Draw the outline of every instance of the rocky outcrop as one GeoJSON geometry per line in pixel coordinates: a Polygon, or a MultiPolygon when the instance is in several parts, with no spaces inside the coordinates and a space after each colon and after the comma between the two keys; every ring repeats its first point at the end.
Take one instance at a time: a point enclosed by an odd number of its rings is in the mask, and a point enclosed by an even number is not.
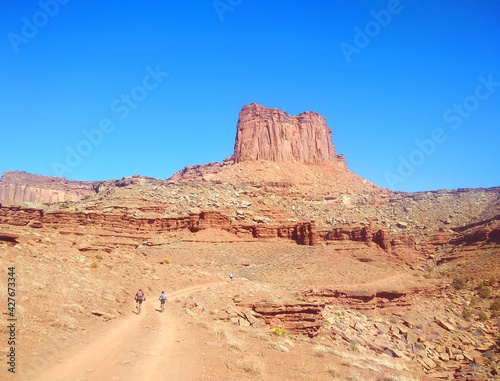
{"type": "MultiPolygon", "coordinates": [[[[237,303],[238,307],[247,307],[251,312],[252,317],[260,319],[272,328],[281,328],[294,334],[302,334],[311,337],[316,336],[324,321],[322,313],[325,303],[311,303],[307,302],[287,303],[277,303],[266,301],[262,301],[253,304],[237,303]]],[[[252,321],[248,318],[248,314],[245,315],[252,325],[252,321]]]]}
{"type": "Polygon", "coordinates": [[[2,176],[0,180],[0,203],[24,202],[45,203],[52,203],[83,199],[85,197],[94,193],[92,182],[67,180],[61,177],[54,177],[39,175],[34,175],[26,172],[18,171],[7,171],[2,176]]]}
{"type": "Polygon", "coordinates": [[[98,231],[102,234],[116,233],[140,236],[146,239],[150,236],[161,233],[184,230],[195,232],[208,229],[216,229],[229,232],[240,238],[265,239],[282,238],[292,240],[303,245],[316,245],[318,242],[315,225],[309,222],[291,224],[286,226],[252,225],[234,225],[229,217],[221,213],[213,211],[203,211],[199,213],[192,213],[186,216],[161,218],[139,218],[119,213],[75,212],[60,211],[50,212],[34,208],[24,208],[20,206],[0,206],[0,225],[4,224],[16,226],[27,226],[35,228],[51,228],[69,230],[83,227],[98,231]]]}
{"type": "Polygon", "coordinates": [[[305,163],[322,163],[335,162],[342,159],[337,156],[332,140],[332,134],[330,129],[327,125],[324,117],[315,112],[305,112],[295,116],[289,115],[285,112],[275,108],[267,108],[255,103],[242,107],[237,126],[237,133],[234,151],[234,158],[235,162],[264,160],[281,162],[294,160],[305,163]]]}

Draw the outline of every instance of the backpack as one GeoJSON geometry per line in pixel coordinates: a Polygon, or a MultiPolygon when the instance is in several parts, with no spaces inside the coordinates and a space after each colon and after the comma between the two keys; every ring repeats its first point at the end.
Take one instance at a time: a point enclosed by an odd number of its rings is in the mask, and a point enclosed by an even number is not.
{"type": "Polygon", "coordinates": [[[142,301],[144,294],[142,291],[139,291],[136,295],[136,300],[141,301],[142,301]]]}

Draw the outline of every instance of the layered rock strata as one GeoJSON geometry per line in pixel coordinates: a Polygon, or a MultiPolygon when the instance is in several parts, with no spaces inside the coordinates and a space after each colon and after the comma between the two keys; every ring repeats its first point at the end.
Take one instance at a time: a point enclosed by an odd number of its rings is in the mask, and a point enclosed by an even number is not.
{"type": "Polygon", "coordinates": [[[234,162],[266,160],[279,162],[288,161],[295,161],[318,164],[335,162],[339,160],[332,142],[332,134],[330,129],[327,125],[324,117],[315,112],[305,112],[296,116],[292,116],[276,108],[268,108],[255,103],[242,107],[237,126],[237,133],[234,150],[234,162]]]}
{"type": "Polygon", "coordinates": [[[92,182],[67,180],[61,177],[53,177],[40,175],[36,175],[20,171],[8,171],[2,174],[0,181],[0,203],[24,202],[43,203],[50,203],[79,200],[94,193],[92,182]]]}
{"type": "Polygon", "coordinates": [[[50,228],[71,230],[77,227],[97,230],[103,234],[108,233],[126,234],[140,236],[144,239],[156,234],[184,230],[195,232],[208,229],[216,229],[229,232],[241,239],[275,239],[280,238],[294,241],[298,244],[311,246],[318,245],[323,241],[346,240],[363,242],[369,245],[376,245],[390,253],[394,241],[387,230],[370,227],[360,227],[336,229],[328,232],[318,232],[314,221],[275,225],[258,224],[250,225],[241,225],[233,223],[230,217],[215,211],[203,211],[199,213],[191,213],[186,216],[174,217],[140,218],[121,213],[75,212],[60,211],[46,212],[42,209],[0,205],[0,225],[27,226],[34,228],[50,228]],[[376,238],[384,236],[384,241],[376,238]]]}

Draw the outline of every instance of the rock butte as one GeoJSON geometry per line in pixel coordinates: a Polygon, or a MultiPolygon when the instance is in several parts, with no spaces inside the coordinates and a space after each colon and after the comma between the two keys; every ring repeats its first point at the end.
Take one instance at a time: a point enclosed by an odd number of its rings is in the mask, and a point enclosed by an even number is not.
{"type": "Polygon", "coordinates": [[[234,162],[266,160],[278,162],[289,161],[297,161],[310,164],[335,163],[343,160],[342,156],[336,154],[335,147],[332,142],[332,133],[326,122],[326,118],[315,112],[305,112],[293,117],[276,108],[267,108],[255,103],[243,107],[239,115],[236,140],[234,150],[234,162]]]}

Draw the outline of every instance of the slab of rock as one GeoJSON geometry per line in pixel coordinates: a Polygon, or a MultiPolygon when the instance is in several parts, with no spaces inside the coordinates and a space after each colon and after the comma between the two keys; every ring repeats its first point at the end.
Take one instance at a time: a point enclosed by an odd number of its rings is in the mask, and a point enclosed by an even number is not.
{"type": "Polygon", "coordinates": [[[116,318],[116,316],[103,312],[94,310],[90,313],[92,314],[103,318],[106,320],[111,320],[116,318]]]}

